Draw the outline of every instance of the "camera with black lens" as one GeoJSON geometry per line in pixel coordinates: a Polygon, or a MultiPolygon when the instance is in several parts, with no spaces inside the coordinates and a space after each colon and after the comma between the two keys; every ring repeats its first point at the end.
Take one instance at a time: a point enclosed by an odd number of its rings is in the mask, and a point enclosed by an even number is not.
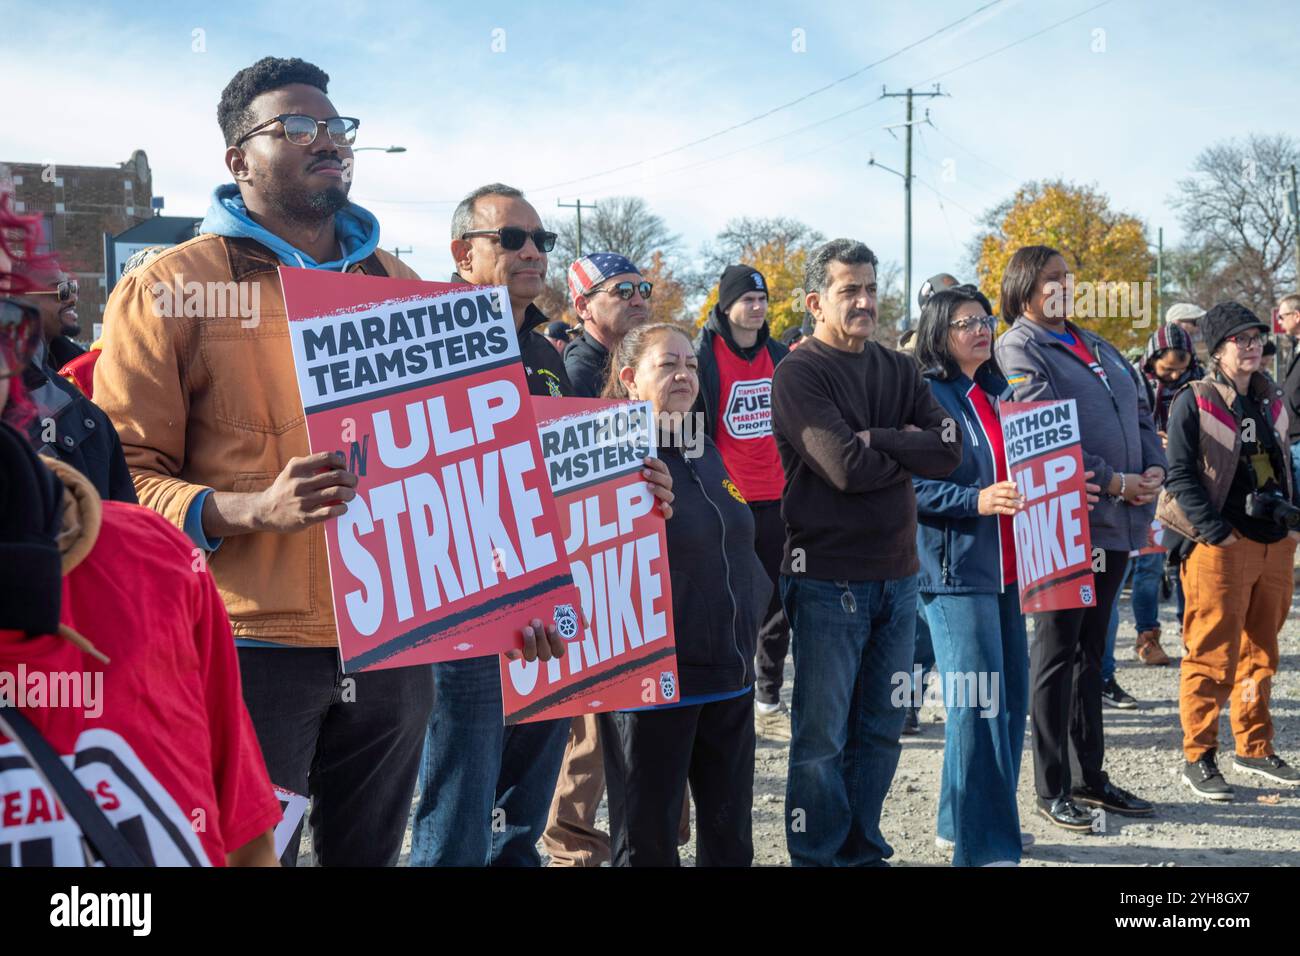
{"type": "Polygon", "coordinates": [[[1249,493],[1245,500],[1245,511],[1250,517],[1270,521],[1289,531],[1300,528],[1300,508],[1295,507],[1279,490],[1267,490],[1249,493]]]}
{"type": "Polygon", "coordinates": [[[1243,461],[1250,480],[1259,490],[1249,493],[1245,500],[1245,512],[1250,517],[1271,522],[1288,531],[1300,529],[1300,509],[1293,505],[1284,493],[1276,479],[1269,475],[1265,481],[1261,482],[1250,458],[1246,456],[1243,461]]]}

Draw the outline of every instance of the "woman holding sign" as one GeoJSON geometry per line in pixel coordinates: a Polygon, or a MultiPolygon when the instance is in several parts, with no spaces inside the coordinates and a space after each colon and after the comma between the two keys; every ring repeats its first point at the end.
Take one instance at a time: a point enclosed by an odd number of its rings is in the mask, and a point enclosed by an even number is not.
{"type": "Polygon", "coordinates": [[[1075,400],[1084,467],[1094,473],[1105,495],[1089,515],[1094,588],[1079,590],[1082,605],[1036,614],[1031,659],[1031,704],[1038,812],[1054,824],[1073,831],[1093,828],[1090,806],[1127,816],[1151,815],[1154,806],[1111,783],[1102,768],[1104,758],[1101,665],[1111,611],[1123,579],[1129,553],[1145,545],[1154,500],[1167,469],[1144,389],[1132,368],[1108,341],[1068,320],[1073,283],[1063,256],[1047,246],[1028,246],[1016,251],[1003,275],[1000,303],[1003,319],[1013,326],[997,342],[996,355],[1018,402],[1075,400]]]}
{"type": "Polygon", "coordinates": [[[1028,703],[1028,651],[1024,618],[1020,610],[1011,516],[1023,508],[1023,498],[1009,476],[997,403],[1011,392],[991,353],[996,320],[989,316],[986,298],[967,285],[935,293],[923,307],[915,341],[915,357],[935,396],[961,432],[962,461],[945,479],[913,478],[917,501],[920,604],[929,626],[948,711],[936,843],[953,849],[953,865],[972,866],[1019,863],[1022,845],[1016,796],[1028,703]]]}
{"type": "Polygon", "coordinates": [[[690,340],[676,325],[657,323],[633,328],[614,351],[604,397],[649,401],[660,425],[660,454],[674,479],[674,519],[665,526],[680,687],[670,704],[602,715],[600,732],[608,787],[612,859],[617,866],[672,866],[678,864],[677,841],[682,795],[689,780],[697,812],[697,866],[749,866],[752,861],[752,795],[755,745],[753,683],[756,636],[772,587],[755,553],[753,516],[727,473],[715,445],[699,430],[685,428],[698,393],[697,360],[690,340]]]}

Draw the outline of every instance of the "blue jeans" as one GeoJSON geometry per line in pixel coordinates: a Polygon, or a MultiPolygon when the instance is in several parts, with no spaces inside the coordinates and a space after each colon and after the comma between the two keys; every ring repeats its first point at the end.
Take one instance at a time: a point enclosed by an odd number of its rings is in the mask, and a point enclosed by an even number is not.
{"type": "Polygon", "coordinates": [[[893,852],[879,828],[882,805],[892,782],[901,751],[900,736],[906,713],[906,700],[893,700],[900,683],[905,688],[914,653],[917,584],[915,575],[886,581],[838,582],[782,575],[780,582],[783,603],[791,625],[794,668],[792,727],[786,797],[786,839],[793,866],[880,866],[893,852]]]}
{"type": "Polygon", "coordinates": [[[942,838],[954,841],[953,866],[979,866],[996,861],[1020,861],[1020,830],[1016,794],[1023,750],[1029,691],[1028,650],[1025,620],[1020,611],[1018,591],[1013,584],[1004,594],[922,595],[920,599],[930,626],[947,712],[937,831],[942,838]]]}
{"type": "Polygon", "coordinates": [[[494,656],[433,664],[435,704],[428,728],[419,777],[421,795],[413,815],[411,866],[539,866],[541,860],[535,846],[544,829],[568,738],[569,718],[504,726],[498,659],[494,656]]]}
{"type": "Polygon", "coordinates": [[[922,607],[918,604],[915,638],[915,647],[913,657],[913,678],[919,665],[922,681],[925,674],[936,664],[936,656],[928,622],[922,607]]]}
{"type": "MultiPolygon", "coordinates": [[[[1135,625],[1138,632],[1159,628],[1160,584],[1167,553],[1160,553],[1132,556],[1125,572],[1125,582],[1131,581],[1131,600],[1135,625]]],[[[1102,662],[1101,680],[1106,683],[1113,679],[1116,668],[1114,650],[1119,623],[1119,601],[1118,596],[1113,607],[1102,662]]],[[[1181,590],[1177,595],[1181,606],[1181,590]]]]}

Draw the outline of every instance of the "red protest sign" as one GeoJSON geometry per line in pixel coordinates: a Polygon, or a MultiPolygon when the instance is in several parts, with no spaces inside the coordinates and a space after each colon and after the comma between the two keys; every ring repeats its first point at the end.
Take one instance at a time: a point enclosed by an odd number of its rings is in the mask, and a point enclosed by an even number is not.
{"type": "Polygon", "coordinates": [[[551,622],[557,606],[576,601],[543,459],[505,290],[282,267],[288,326],[312,450],[343,450],[358,478],[357,495],[343,516],[325,523],[334,610],[345,671],[368,670],[493,654],[522,645],[521,627],[533,618],[551,622]]]}
{"type": "Polygon", "coordinates": [[[564,398],[533,398],[550,483],[556,497],[565,548],[588,626],[574,613],[562,626],[560,614],[555,617],[562,636],[570,640],[566,656],[543,663],[501,662],[502,696],[507,724],[662,704],[676,699],[680,683],[677,672],[664,520],[641,473],[643,459],[654,453],[655,439],[650,404],[564,398]]]}
{"type": "Polygon", "coordinates": [[[1092,606],[1096,599],[1091,560],[1090,531],[1076,402],[1072,400],[1000,404],[1009,475],[1026,501],[1026,507],[1013,518],[1021,609],[1026,613],[1092,606]]]}

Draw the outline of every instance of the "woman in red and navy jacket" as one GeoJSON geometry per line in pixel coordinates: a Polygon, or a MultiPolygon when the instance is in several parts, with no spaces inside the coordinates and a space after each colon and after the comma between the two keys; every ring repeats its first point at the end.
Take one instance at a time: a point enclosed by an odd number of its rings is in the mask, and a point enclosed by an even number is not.
{"type": "Polygon", "coordinates": [[[917,330],[915,354],[937,400],[950,413],[954,429],[960,429],[962,461],[946,479],[913,479],[917,500],[920,604],[930,628],[948,712],[936,843],[953,848],[953,864],[961,866],[1014,864],[1020,861],[1021,839],[1016,796],[1028,703],[1028,658],[1025,622],[1019,606],[1011,517],[1024,503],[1008,473],[998,412],[999,399],[1009,395],[1007,383],[991,356],[994,321],[985,298],[968,286],[935,293],[924,307],[917,330]]]}

